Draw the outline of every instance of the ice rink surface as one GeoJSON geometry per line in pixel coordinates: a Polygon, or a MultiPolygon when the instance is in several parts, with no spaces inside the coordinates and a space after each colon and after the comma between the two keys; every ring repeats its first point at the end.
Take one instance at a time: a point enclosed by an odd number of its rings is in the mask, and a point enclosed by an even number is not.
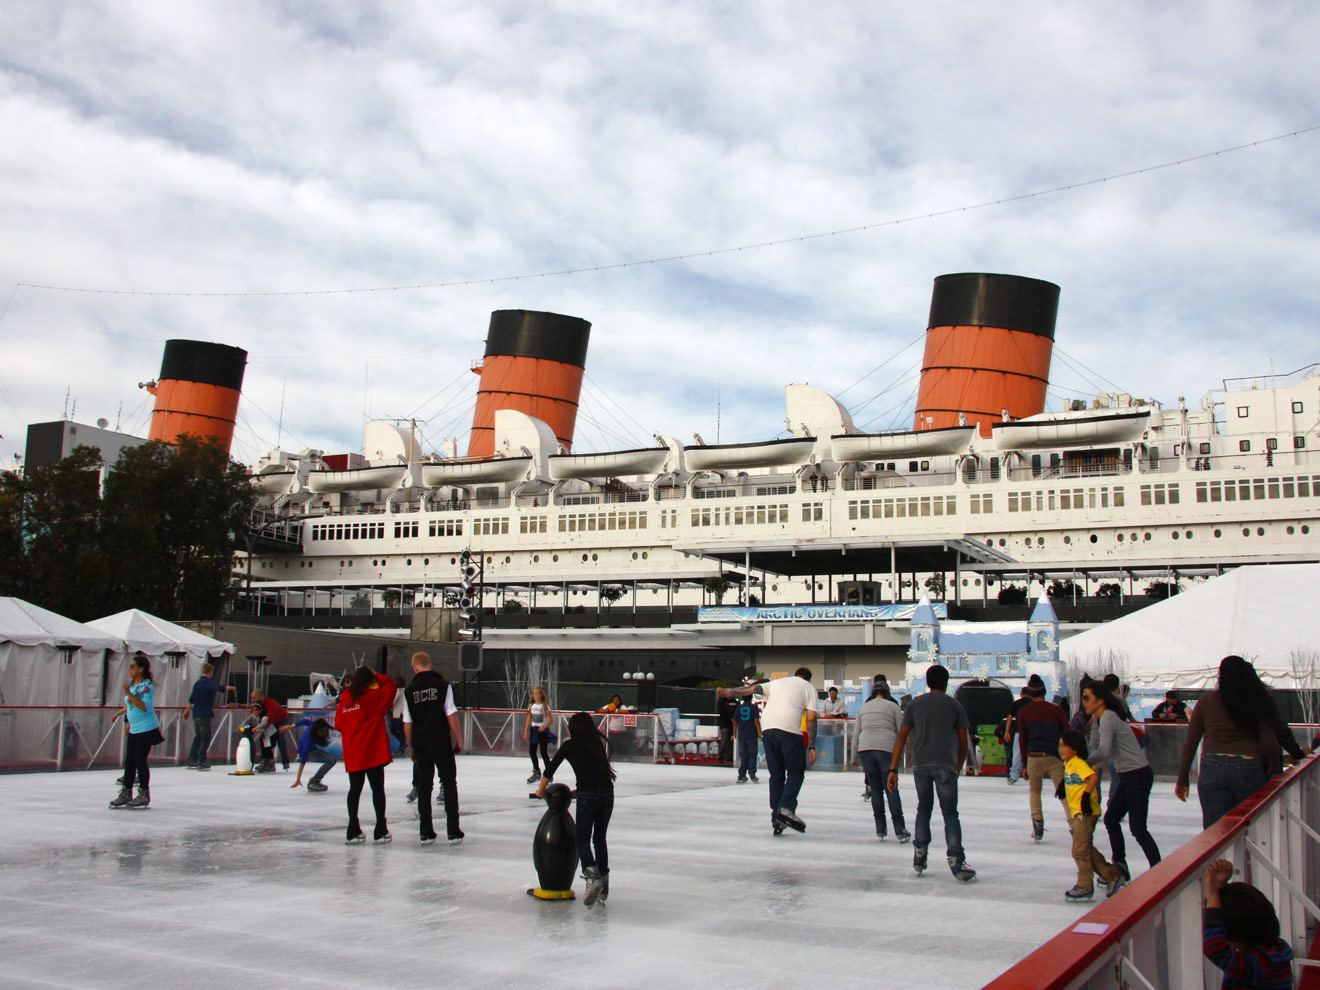
{"type": "MultiPolygon", "coordinates": [[[[459,784],[466,840],[459,846],[441,844],[420,847],[406,759],[386,770],[392,845],[344,846],[346,778],[340,766],[327,775],[328,793],[292,790],[293,772],[247,777],[174,768],[153,770],[150,809],[110,811],[116,774],[104,771],[0,776],[0,985],[6,988],[279,987],[412,988],[581,988],[978,987],[1088,910],[1061,897],[1075,879],[1068,832],[1057,803],[1047,799],[1045,842],[1031,841],[1025,782],[1009,787],[1002,778],[962,778],[960,806],[968,862],[979,872],[976,883],[959,884],[946,868],[938,807],[928,873],[911,873],[911,846],[877,839],[859,773],[808,773],[799,808],[808,831],[772,836],[765,783],[736,785],[731,769],[620,764],[610,840],[610,902],[587,910],[581,900],[554,903],[533,900],[532,836],[545,804],[527,799],[527,761],[494,757],[459,757],[459,784]]],[[[1166,854],[1199,831],[1199,807],[1175,801],[1172,782],[1156,781],[1149,827],[1166,854]]],[[[899,784],[910,829],[916,812],[910,775],[899,784]]],[[[1144,857],[1129,837],[1129,863],[1135,875],[1145,869],[1144,857]]],[[[370,795],[363,795],[364,827],[371,832],[370,795]]]]}

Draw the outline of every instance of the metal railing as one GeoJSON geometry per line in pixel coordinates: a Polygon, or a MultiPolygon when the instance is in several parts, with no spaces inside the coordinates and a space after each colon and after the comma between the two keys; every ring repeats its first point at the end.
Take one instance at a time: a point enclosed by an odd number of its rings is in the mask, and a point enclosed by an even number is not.
{"type": "Polygon", "coordinates": [[[1297,956],[1296,971],[1320,965],[1307,958],[1311,935],[1320,921],[1317,896],[1320,891],[1320,831],[1320,756],[1311,756],[1291,772],[1274,778],[1237,808],[1010,969],[986,985],[986,990],[1088,990],[1220,987],[1223,975],[1202,953],[1202,876],[1210,863],[1221,858],[1232,861],[1241,879],[1259,888],[1277,909],[1282,935],[1297,956]]]}

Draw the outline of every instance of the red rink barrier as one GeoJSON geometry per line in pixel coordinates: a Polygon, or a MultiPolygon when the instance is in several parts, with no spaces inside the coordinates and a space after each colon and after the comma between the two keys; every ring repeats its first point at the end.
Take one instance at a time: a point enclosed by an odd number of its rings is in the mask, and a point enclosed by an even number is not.
{"type": "Polygon", "coordinates": [[[1283,936],[1300,959],[1295,968],[1304,976],[1297,986],[1320,987],[1320,972],[1308,962],[1313,953],[1307,930],[1320,923],[1317,895],[1320,885],[1320,753],[1274,779],[1214,825],[1183,846],[985,986],[985,990],[1073,990],[1077,988],[1205,988],[1221,986],[1222,974],[1201,953],[1202,878],[1208,864],[1219,858],[1230,859],[1239,870],[1238,878],[1254,884],[1270,898],[1279,916],[1283,936]]]}

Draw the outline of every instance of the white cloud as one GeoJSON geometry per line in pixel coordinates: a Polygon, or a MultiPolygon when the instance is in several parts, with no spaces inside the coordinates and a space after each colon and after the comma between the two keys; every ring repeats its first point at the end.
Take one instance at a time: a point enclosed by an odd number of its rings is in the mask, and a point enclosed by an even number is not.
{"type": "MultiPolygon", "coordinates": [[[[427,438],[464,432],[489,312],[520,307],[566,312],[594,322],[580,447],[642,442],[653,431],[726,440],[767,438],[781,428],[783,384],[804,380],[839,393],[921,336],[935,276],[972,269],[1048,278],[1062,286],[1057,346],[1095,376],[1054,364],[1060,396],[1112,383],[1166,401],[1197,398],[1226,375],[1291,369],[1315,359],[1319,133],[1063,193],[856,233],[662,264],[516,281],[485,280],[734,247],[948,210],[1199,154],[1320,123],[1312,47],[1320,14],[1312,5],[980,4],[672,4],[635,5],[40,4],[8,8],[0,58],[0,299],[13,298],[0,323],[0,459],[21,450],[25,424],[59,417],[69,387],[81,418],[146,422],[139,381],[155,376],[165,338],[214,339],[250,350],[238,453],[250,458],[280,435],[286,445],[344,449],[359,445],[362,414],[429,417],[427,438]],[[211,298],[14,291],[15,282],[142,291],[288,291],[465,281],[466,287],[344,295],[211,298]]],[[[845,394],[873,428],[904,424],[920,343],[845,394]]]]}

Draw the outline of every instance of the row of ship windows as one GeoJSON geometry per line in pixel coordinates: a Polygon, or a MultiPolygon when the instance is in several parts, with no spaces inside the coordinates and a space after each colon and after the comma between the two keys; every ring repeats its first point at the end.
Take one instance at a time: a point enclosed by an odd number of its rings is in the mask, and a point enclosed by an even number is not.
{"type": "MultiPolygon", "coordinates": [[[[1119,531],[1115,536],[1116,543],[1132,542],[1151,542],[1156,535],[1146,530],[1142,535],[1132,531],[1129,535],[1119,531]]],[[[1295,525],[1291,524],[1285,527],[1285,532],[1288,536],[1299,535],[1310,535],[1310,526],[1306,524],[1295,525]]],[[[1006,547],[1018,544],[1016,539],[988,537],[985,541],[988,546],[1006,547]]],[[[1245,538],[1266,536],[1266,527],[1259,526],[1254,528],[1243,527],[1240,534],[1245,538]]],[[[1028,547],[1043,547],[1047,544],[1044,536],[1028,537],[1021,539],[1021,545],[1028,547]]],[[[1173,530],[1169,534],[1170,538],[1175,541],[1183,539],[1192,540],[1195,536],[1195,530],[1189,529],[1184,531],[1173,530]]],[[[1210,532],[1214,539],[1224,538],[1224,531],[1220,528],[1215,528],[1210,532]]],[[[1071,545],[1073,541],[1072,535],[1065,535],[1061,541],[1066,545],[1071,545]]],[[[1089,542],[1096,545],[1099,541],[1099,535],[1092,533],[1089,537],[1089,542]]]]}
{"type": "Polygon", "coordinates": [[[1313,494],[1320,494],[1320,476],[1289,477],[1251,480],[1246,479],[1206,482],[1198,482],[1196,486],[1196,502],[1222,502],[1302,497],[1309,497],[1313,494]]]}
{"type": "MultiPolygon", "coordinates": [[[[1293,414],[1301,414],[1304,410],[1304,406],[1302,401],[1292,401],[1291,405],[1293,414]]],[[[1248,418],[1249,414],[1249,406],[1237,406],[1237,414],[1239,418],[1248,418]]]]}
{"type": "MultiPolygon", "coordinates": [[[[1320,493],[1320,476],[1196,482],[1196,501],[1200,503],[1307,497],[1320,493]]],[[[1125,506],[1124,488],[1102,486],[1007,493],[1007,511],[1016,512],[1093,509],[1125,506]]],[[[956,495],[849,500],[849,520],[956,515],[956,495]]],[[[789,506],[785,504],[691,509],[690,521],[693,527],[788,523],[789,506]]],[[[647,529],[647,512],[636,510],[601,513],[577,513],[558,516],[558,532],[630,531],[647,529]]],[[[313,524],[311,534],[312,541],[382,539],[386,530],[385,523],[313,524]]],[[[1176,483],[1152,483],[1138,487],[1141,506],[1180,504],[1180,486],[1176,483]]],[[[471,533],[477,536],[508,535],[510,527],[508,516],[473,518],[471,533]]],[[[430,537],[463,536],[462,520],[430,520],[430,537]]],[[[519,532],[525,534],[547,533],[549,521],[545,515],[520,517],[519,532]]],[[[971,514],[993,513],[993,494],[976,492],[968,497],[971,514]]],[[[417,521],[394,522],[393,531],[395,539],[419,536],[420,528],[417,521]]],[[[812,502],[801,505],[802,522],[823,521],[823,503],[812,502]]],[[[660,528],[677,528],[678,509],[664,509],[659,512],[660,528]]]]}
{"type": "Polygon", "coordinates": [[[952,515],[956,515],[956,497],[952,495],[853,500],[849,502],[849,519],[897,518],[952,515]]]}
{"type": "MultiPolygon", "coordinates": [[[[631,560],[649,560],[649,550],[631,552],[631,560]]],[[[388,558],[372,558],[369,565],[374,568],[383,567],[390,563],[388,558]]],[[[583,552],[580,556],[581,562],[598,561],[599,554],[583,552]]],[[[337,560],[338,568],[352,568],[356,562],[352,558],[337,560]]],[[[276,569],[279,562],[264,560],[260,562],[259,569],[276,569]]],[[[299,568],[311,569],[317,561],[303,560],[298,562],[299,568]]],[[[541,554],[533,554],[530,559],[533,564],[541,563],[541,554]]],[[[550,563],[560,563],[560,554],[550,554],[550,563]]],[[[422,558],[420,562],[423,567],[429,567],[433,561],[429,558],[422,558]]],[[[495,564],[496,555],[487,555],[484,563],[495,564]]],[[[502,562],[507,565],[512,563],[512,555],[503,555],[502,562]]],[[[405,558],[404,565],[411,568],[415,562],[413,558],[405,558]]],[[[458,557],[449,557],[449,565],[458,566],[458,557]]],[[[282,562],[285,569],[290,568],[290,560],[282,562]]],[[[443,559],[437,559],[437,564],[443,564],[443,559]]]]}

